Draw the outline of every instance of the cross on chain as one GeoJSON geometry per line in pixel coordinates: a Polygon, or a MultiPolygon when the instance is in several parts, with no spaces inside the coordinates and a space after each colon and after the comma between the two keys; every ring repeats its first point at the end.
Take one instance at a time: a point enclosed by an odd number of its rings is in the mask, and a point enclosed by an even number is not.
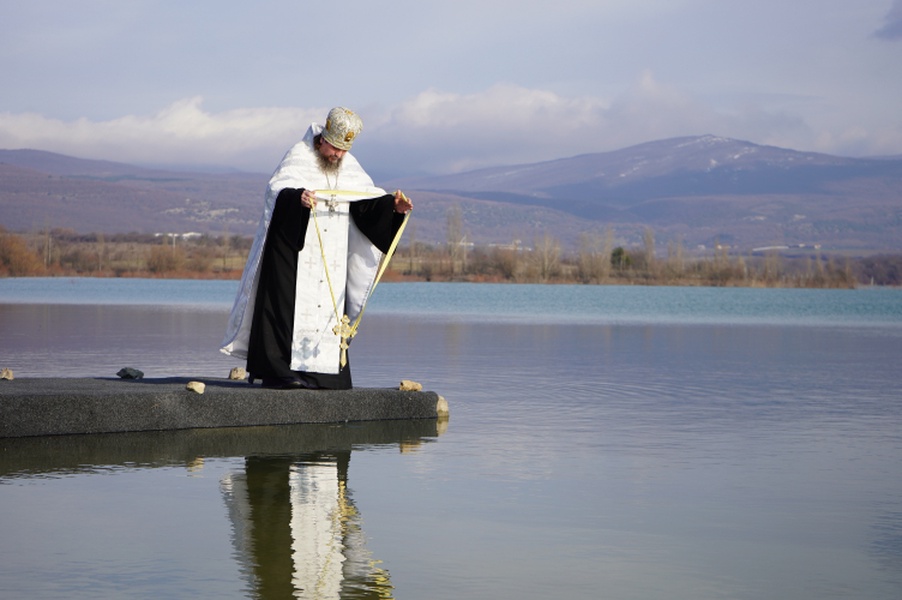
{"type": "Polygon", "coordinates": [[[347,351],[349,347],[349,341],[356,334],[356,330],[350,323],[348,315],[342,316],[340,324],[336,325],[332,330],[334,334],[340,336],[341,340],[340,346],[341,352],[340,364],[343,368],[347,363],[347,351]]]}

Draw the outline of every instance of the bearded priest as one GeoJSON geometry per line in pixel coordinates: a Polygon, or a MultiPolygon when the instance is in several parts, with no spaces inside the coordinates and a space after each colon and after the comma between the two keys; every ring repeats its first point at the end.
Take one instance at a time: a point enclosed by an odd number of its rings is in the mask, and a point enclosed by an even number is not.
{"type": "Polygon", "coordinates": [[[335,107],[329,112],[324,126],[313,123],[302,140],[288,151],[269,181],[264,198],[263,212],[246,264],[221,347],[223,353],[246,360],[250,383],[260,378],[264,387],[283,389],[350,389],[353,384],[346,350],[377,277],[382,258],[392,250],[412,203],[401,191],[389,194],[377,187],[349,151],[364,125],[358,115],[345,107],[335,107]]]}

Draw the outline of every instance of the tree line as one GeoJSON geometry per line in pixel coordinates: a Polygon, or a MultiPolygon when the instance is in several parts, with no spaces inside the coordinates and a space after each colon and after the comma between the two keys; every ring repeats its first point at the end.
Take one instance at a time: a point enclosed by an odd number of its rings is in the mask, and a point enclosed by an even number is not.
{"type": "MultiPolygon", "coordinates": [[[[861,285],[902,285],[902,256],[889,255],[844,259],[816,254],[793,258],[775,253],[745,256],[720,247],[704,255],[690,255],[680,244],[670,243],[662,252],[655,246],[654,231],[646,229],[642,245],[627,248],[615,244],[613,230],[600,234],[581,234],[575,250],[565,251],[559,240],[547,234],[538,236],[528,244],[484,245],[467,244],[451,215],[446,243],[419,243],[412,233],[396,253],[384,280],[670,285],[849,288],[861,285]]],[[[87,276],[234,279],[240,277],[252,240],[249,236],[221,235],[80,234],[59,228],[36,234],[13,234],[0,227],[0,276],[87,276]]]]}

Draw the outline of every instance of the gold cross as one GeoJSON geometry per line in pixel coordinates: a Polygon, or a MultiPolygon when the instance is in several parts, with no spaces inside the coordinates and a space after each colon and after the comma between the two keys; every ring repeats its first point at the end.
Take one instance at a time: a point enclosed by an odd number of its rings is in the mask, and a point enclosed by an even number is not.
{"type": "Polygon", "coordinates": [[[345,367],[347,363],[347,351],[349,347],[349,341],[356,333],[356,329],[350,325],[350,321],[349,316],[345,315],[341,318],[341,322],[332,329],[333,333],[341,337],[341,344],[340,342],[341,354],[340,363],[341,367],[345,367]]]}

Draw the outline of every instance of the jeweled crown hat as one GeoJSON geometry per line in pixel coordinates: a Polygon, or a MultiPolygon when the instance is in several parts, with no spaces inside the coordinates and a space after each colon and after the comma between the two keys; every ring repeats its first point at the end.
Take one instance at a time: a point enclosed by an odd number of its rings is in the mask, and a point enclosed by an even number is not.
{"type": "Polygon", "coordinates": [[[334,107],[329,113],[322,134],[324,139],[335,148],[346,151],[350,149],[354,140],[362,129],[362,120],[355,112],[343,107],[334,107]]]}

